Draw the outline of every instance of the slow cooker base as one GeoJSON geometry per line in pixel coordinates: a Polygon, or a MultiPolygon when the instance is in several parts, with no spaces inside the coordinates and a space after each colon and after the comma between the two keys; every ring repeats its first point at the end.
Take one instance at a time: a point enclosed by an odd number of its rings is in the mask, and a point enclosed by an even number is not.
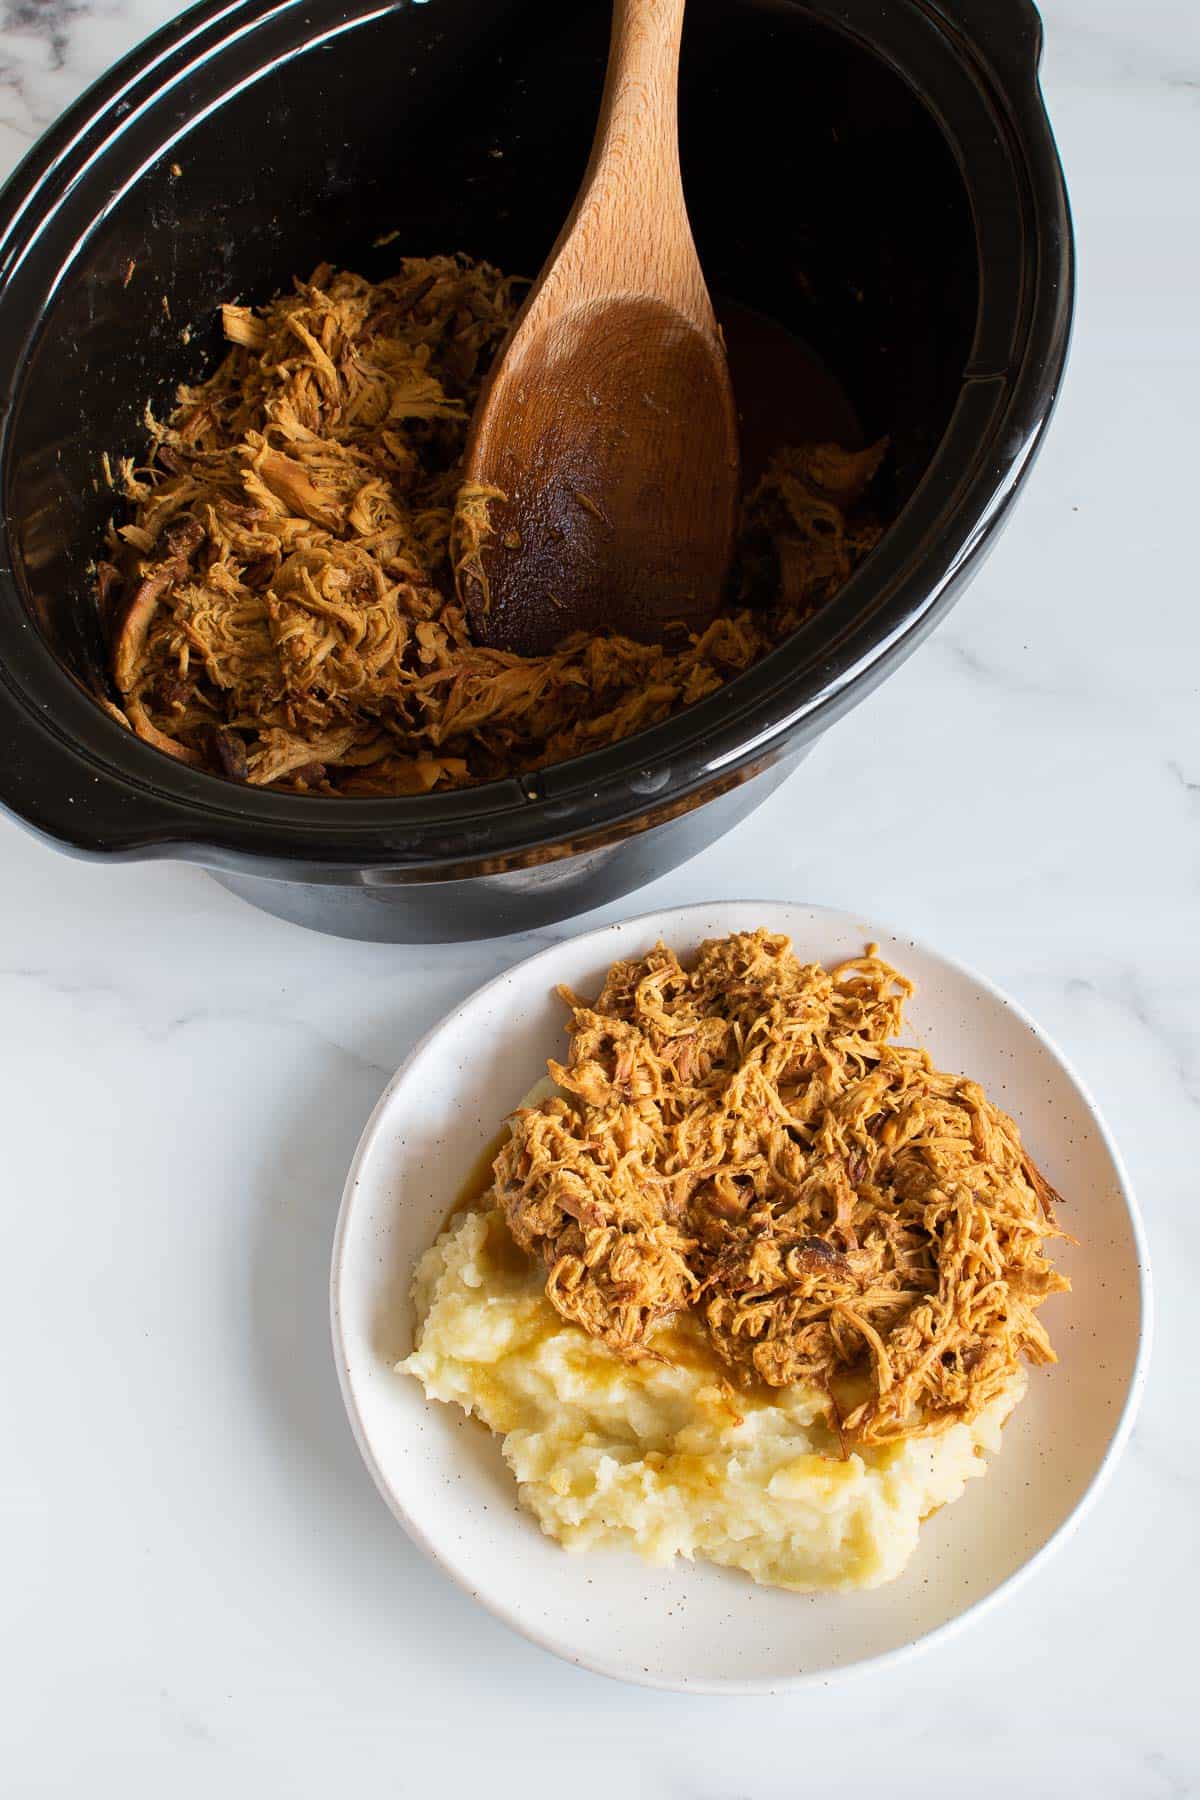
{"type": "Polygon", "coordinates": [[[426,883],[392,879],[386,871],[351,871],[321,882],[270,879],[222,870],[210,870],[222,887],[261,910],[310,930],[363,941],[406,943],[467,941],[504,936],[574,917],[639,889],[696,855],[756,809],[805,758],[813,745],[806,743],[757,774],[676,817],[606,845],[513,871],[426,883]]]}

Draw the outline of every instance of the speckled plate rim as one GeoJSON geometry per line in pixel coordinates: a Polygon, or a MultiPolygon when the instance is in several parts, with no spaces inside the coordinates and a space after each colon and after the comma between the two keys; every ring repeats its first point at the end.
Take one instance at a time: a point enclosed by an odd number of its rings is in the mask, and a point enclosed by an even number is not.
{"type": "Polygon", "coordinates": [[[663,906],[559,940],[510,966],[479,987],[419,1039],[384,1089],[366,1124],[346,1178],[333,1240],[330,1288],[332,1346],[340,1389],[356,1444],[379,1493],[410,1539],[464,1592],[513,1631],[570,1664],[621,1682],[667,1691],[737,1697],[795,1692],[882,1672],[948,1640],[1017,1592],[1069,1540],[1095,1506],[1129,1442],[1145,1389],[1153,1335],[1153,1287],[1145,1229],[1124,1161],[1092,1094],[1064,1052],[1017,1001],[969,965],[932,948],[909,933],[837,908],[801,901],[721,899],[675,907],[663,906]],[[862,936],[903,942],[1000,1003],[1023,1029],[1037,1039],[1082,1100],[1109,1162],[1128,1216],[1138,1273],[1139,1337],[1126,1398],[1104,1454],[1073,1509],[1045,1541],[1018,1569],[954,1617],[904,1644],[841,1666],[770,1677],[680,1680],[628,1663],[582,1654],[570,1641],[530,1623],[511,1607],[478,1590],[410,1514],[377,1461],[362,1416],[343,1330],[342,1284],[347,1240],[351,1231],[362,1169],[393,1096],[433,1040],[453,1026],[470,1006],[511,980],[516,970],[530,971],[561,956],[565,946],[595,945],[601,963],[604,941],[618,931],[670,918],[683,926],[696,916],[709,918],[724,909],[758,911],[767,929],[786,928],[775,915],[779,909],[802,910],[841,923],[851,921],[862,936]]]}

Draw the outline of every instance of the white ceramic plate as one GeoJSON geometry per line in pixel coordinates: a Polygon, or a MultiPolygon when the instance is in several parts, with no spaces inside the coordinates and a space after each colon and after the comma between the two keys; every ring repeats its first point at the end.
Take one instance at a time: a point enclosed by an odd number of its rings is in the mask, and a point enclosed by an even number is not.
{"type": "Polygon", "coordinates": [[[962,1622],[1039,1564],[1090,1504],[1128,1437],[1140,1392],[1149,1330],[1149,1280],[1140,1221],[1119,1157],[1082,1085],[1047,1039],[1019,1009],[978,977],[924,948],[853,916],[798,905],[723,902],[653,913],[558,944],[507,972],[473,995],[419,1045],[388,1087],[368,1124],[347,1181],[334,1248],[332,1298],[334,1347],[343,1393],[360,1449],[383,1496],[416,1542],[471,1594],[508,1624],[570,1661],[618,1678],[682,1690],[737,1693],[777,1691],[903,1653],[962,1622]],[[1056,1369],[1030,1371],[1030,1392],[1008,1427],[988,1475],[923,1526],[920,1549],[903,1577],[882,1588],[858,1594],[800,1596],[757,1586],[742,1575],[697,1563],[656,1570],[623,1550],[568,1555],[515,1506],[515,1485],[492,1438],[464,1424],[460,1410],[426,1401],[417,1382],[392,1371],[412,1345],[411,1268],[443,1224],[471,1169],[510,1111],[563,1046],[564,1011],[555,984],[594,993],[612,960],[644,953],[660,937],[684,956],[705,938],[760,926],[789,934],[800,958],[836,962],[874,942],[919,985],[909,1011],[910,1030],[947,1069],[968,1072],[1018,1120],[1035,1159],[1065,1199],[1062,1221],[1081,1243],[1055,1250],[1076,1291],[1050,1301],[1044,1314],[1061,1359],[1056,1369]]]}

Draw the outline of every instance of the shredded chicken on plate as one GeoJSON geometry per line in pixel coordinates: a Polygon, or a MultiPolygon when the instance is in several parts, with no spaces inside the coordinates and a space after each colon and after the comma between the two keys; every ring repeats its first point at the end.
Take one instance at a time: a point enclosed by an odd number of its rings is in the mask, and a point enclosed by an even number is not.
{"type": "Polygon", "coordinates": [[[481,381],[518,307],[518,285],[486,264],[439,256],[405,261],[398,276],[377,284],[327,266],[258,312],[237,304],[222,309],[231,352],[209,381],[183,390],[167,423],[148,418],[154,448],[145,468],[123,461],[119,474],[134,517],[115,532],[96,587],[110,632],[118,716],[166,754],[253,785],[349,795],[410,795],[529,771],[611,743],[711,693],[780,642],[841,585],[879,535],[860,505],[886,445],[854,453],[826,445],[783,452],[746,505],[735,603],[701,635],[650,646],[616,636],[575,636],[545,657],[523,658],[475,645],[456,595],[449,547],[465,434],[481,381]]]}
{"type": "Polygon", "coordinates": [[[1056,1197],[1023,1149],[1017,1127],[970,1079],[936,1070],[924,1050],[895,1042],[912,984],[872,952],[831,970],[797,961],[788,939],[759,930],[705,943],[690,968],[661,944],[641,961],[614,964],[594,1004],[563,993],[571,1008],[569,1057],[548,1067],[562,1094],[517,1114],[494,1167],[494,1189],[518,1246],[545,1263],[547,1295],[560,1313],[625,1356],[639,1354],[658,1322],[688,1310],[700,1321],[733,1380],[777,1387],[799,1380],[823,1388],[844,1436],[876,1445],[974,1418],[1006,1387],[1022,1355],[1042,1364],[1056,1359],[1037,1313],[1045,1298],[1070,1286],[1046,1258],[1056,1197]]]}

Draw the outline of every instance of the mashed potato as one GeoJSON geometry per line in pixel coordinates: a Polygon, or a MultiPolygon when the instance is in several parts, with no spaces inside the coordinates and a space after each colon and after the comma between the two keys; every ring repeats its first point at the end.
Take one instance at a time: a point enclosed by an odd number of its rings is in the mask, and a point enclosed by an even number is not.
{"type": "Polygon", "coordinates": [[[957,1423],[939,1435],[841,1456],[838,1441],[823,1420],[820,1395],[799,1385],[744,1396],[729,1389],[700,1331],[685,1320],[655,1335],[656,1354],[628,1363],[558,1315],[543,1294],[541,1273],[514,1247],[500,1211],[463,1213],[422,1257],[413,1280],[419,1323],[417,1349],[397,1367],[420,1380],[429,1398],[459,1405],[503,1437],[502,1452],[517,1479],[520,1499],[548,1533],[571,1551],[621,1544],[662,1565],[678,1554],[738,1568],[765,1584],[800,1590],[871,1588],[899,1575],[916,1548],[921,1519],[961,1495],[968,1479],[986,1472],[982,1452],[999,1449],[1002,1423],[1025,1389],[1023,1372],[972,1425],[957,1423]]]}

